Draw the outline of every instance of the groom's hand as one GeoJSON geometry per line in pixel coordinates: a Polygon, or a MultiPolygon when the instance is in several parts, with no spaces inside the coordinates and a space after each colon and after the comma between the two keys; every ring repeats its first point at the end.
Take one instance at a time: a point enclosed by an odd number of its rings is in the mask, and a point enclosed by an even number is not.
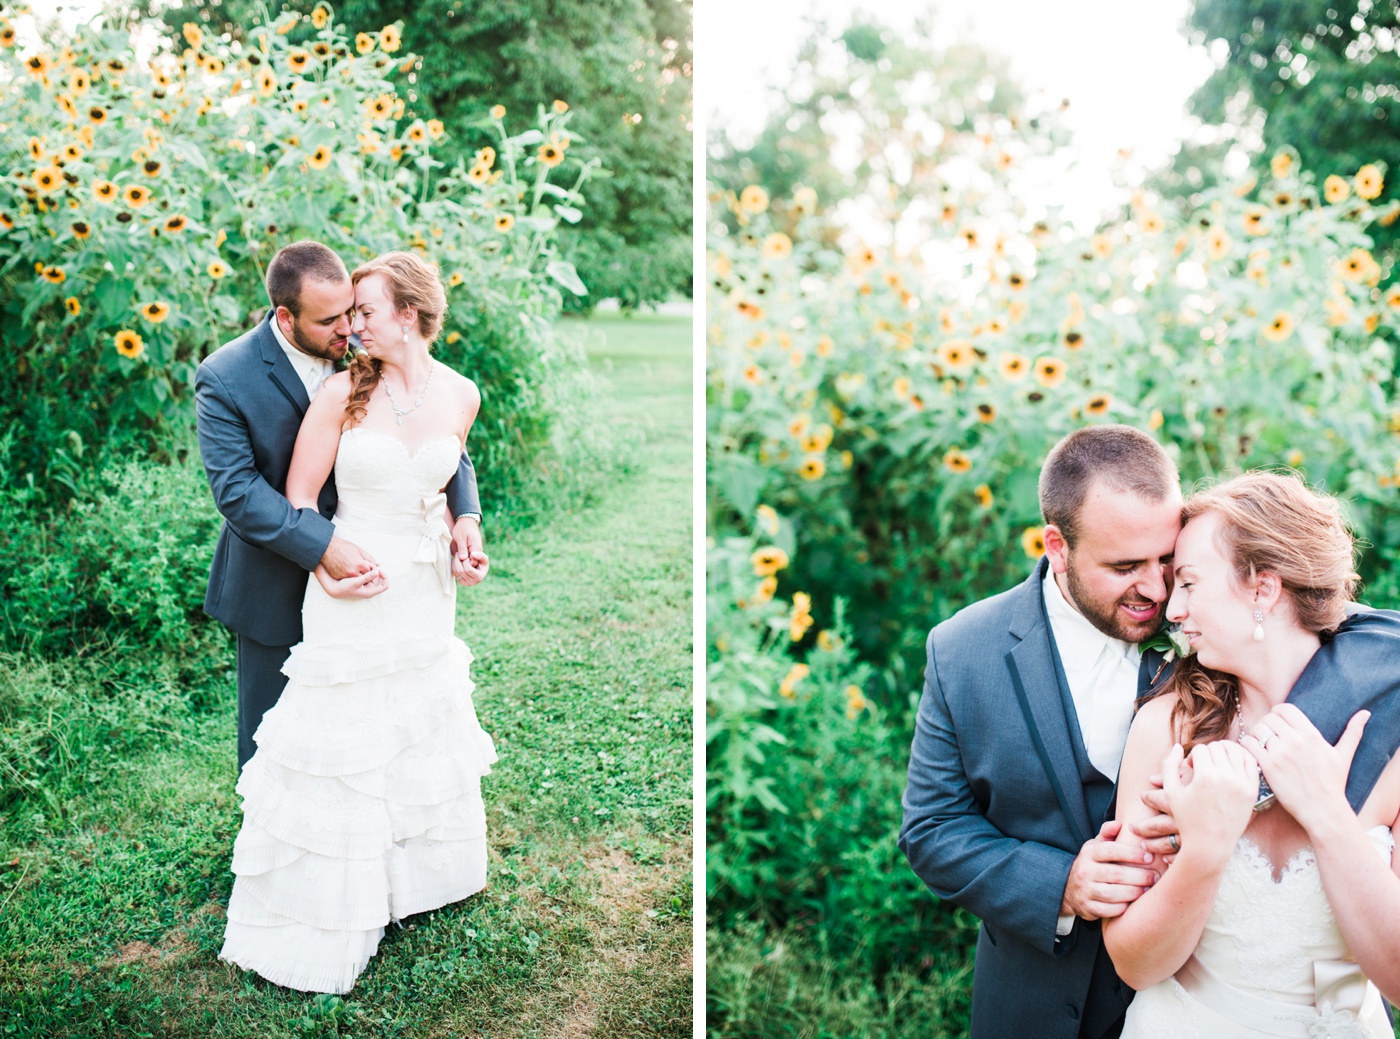
{"type": "Polygon", "coordinates": [[[484,550],[480,523],[474,516],[464,515],[456,520],[452,529],[452,572],[455,579],[464,586],[472,586],[484,579],[489,571],[489,559],[484,550]]]}
{"type": "Polygon", "coordinates": [[[1088,920],[1119,916],[1158,879],[1158,874],[1143,865],[1151,862],[1151,856],[1136,839],[1119,840],[1122,822],[1111,820],[1104,823],[1097,837],[1084,844],[1072,865],[1060,909],[1061,916],[1073,915],[1088,920]]]}
{"type": "Polygon", "coordinates": [[[353,543],[338,537],[333,536],[320,562],[332,579],[339,581],[363,574],[377,567],[377,562],[353,543]]]}
{"type": "Polygon", "coordinates": [[[1133,823],[1131,829],[1138,838],[1142,840],[1149,851],[1165,857],[1168,864],[1172,861],[1179,847],[1171,838],[1179,836],[1179,827],[1171,814],[1169,802],[1164,790],[1161,773],[1149,777],[1150,787],[1140,795],[1142,802],[1156,813],[1152,817],[1133,823]]]}

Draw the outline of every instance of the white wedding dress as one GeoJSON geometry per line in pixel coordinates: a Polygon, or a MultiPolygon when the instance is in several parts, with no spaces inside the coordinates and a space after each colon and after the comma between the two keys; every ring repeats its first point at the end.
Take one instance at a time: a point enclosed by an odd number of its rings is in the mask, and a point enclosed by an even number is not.
{"type": "MultiPolygon", "coordinates": [[[[1129,1007],[1121,1039],[1259,1039],[1279,1037],[1302,1039],[1392,1039],[1393,1035],[1378,992],[1351,958],[1326,898],[1314,853],[1306,847],[1294,855],[1275,882],[1272,865],[1248,839],[1241,837],[1226,868],[1216,900],[1192,959],[1175,976],[1139,992],[1129,1007]]],[[[1378,853],[1389,864],[1395,845],[1389,828],[1378,825],[1367,832],[1378,853]]]]}
{"type": "Polygon", "coordinates": [[[462,448],[457,436],[438,438],[413,451],[391,434],[355,427],[342,434],[334,466],[339,499],[335,532],[378,560],[389,580],[388,590],[367,600],[332,600],[310,576],[303,606],[304,635],[283,668],[290,681],[254,735],[258,748],[237,782],[245,816],[233,854],[234,882],[221,958],[291,989],[346,993],[373,956],[388,922],[458,901],[484,888],[486,877],[486,822],[479,781],[496,758],[491,738],[479,727],[472,701],[471,652],[453,633],[455,597],[444,495],[438,492],[455,473],[462,448]]]}

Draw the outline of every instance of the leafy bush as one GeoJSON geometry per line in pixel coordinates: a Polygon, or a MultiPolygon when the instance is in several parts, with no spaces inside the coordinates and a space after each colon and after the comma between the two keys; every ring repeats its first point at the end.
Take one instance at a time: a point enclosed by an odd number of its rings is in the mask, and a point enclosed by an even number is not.
{"type": "Polygon", "coordinates": [[[12,380],[0,408],[0,427],[17,424],[28,434],[11,474],[32,476],[47,489],[64,486],[64,458],[84,449],[91,462],[106,444],[160,452],[190,423],[194,371],[202,357],[249,326],[263,310],[263,268],[281,245],[304,236],[323,240],[350,264],[391,248],[414,248],[441,266],[450,294],[443,360],[481,379],[489,394],[493,420],[513,435],[483,438],[477,459],[485,477],[526,466],[549,442],[548,353],[541,331],[559,309],[561,291],[583,291],[572,266],[555,255],[554,232],[560,219],[576,219],[581,186],[596,165],[569,160],[569,112],[542,106],[536,126],[509,136],[499,112],[482,127],[496,144],[448,168],[437,156],[445,130],[435,121],[409,120],[395,81],[416,78],[417,57],[402,53],[398,25],[357,33],[341,27],[323,4],[312,17],[316,34],[295,47],[285,35],[301,18],[294,14],[249,30],[248,43],[222,41],[189,23],[182,38],[165,37],[150,62],[137,61],[132,41],[157,21],[122,28],[80,28],[72,41],[19,50],[7,19],[0,75],[0,165],[14,173],[0,184],[0,286],[12,380]]]}

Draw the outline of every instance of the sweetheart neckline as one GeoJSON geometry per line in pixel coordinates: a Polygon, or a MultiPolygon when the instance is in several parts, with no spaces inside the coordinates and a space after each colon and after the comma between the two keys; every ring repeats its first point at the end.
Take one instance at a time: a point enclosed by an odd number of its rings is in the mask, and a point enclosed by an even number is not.
{"type": "Polygon", "coordinates": [[[436,438],[431,438],[418,446],[416,450],[410,450],[407,444],[401,439],[391,434],[372,428],[357,425],[341,432],[341,439],[353,432],[372,433],[383,439],[398,444],[411,461],[415,460],[421,453],[431,445],[450,439],[457,441],[460,448],[462,438],[457,434],[445,434],[436,438]]]}
{"type": "MultiPolygon", "coordinates": [[[[1306,863],[1306,857],[1311,855],[1314,865],[1316,861],[1315,850],[1310,844],[1303,845],[1291,854],[1281,869],[1276,872],[1274,863],[1264,852],[1258,844],[1245,835],[1241,835],[1234,850],[1239,853],[1241,844],[1247,846],[1247,856],[1255,860],[1266,868],[1271,886],[1276,888],[1281,887],[1286,880],[1298,874],[1306,863]]],[[[1366,837],[1371,838],[1378,831],[1390,835],[1390,827],[1383,823],[1379,823],[1365,830],[1366,837]]]]}

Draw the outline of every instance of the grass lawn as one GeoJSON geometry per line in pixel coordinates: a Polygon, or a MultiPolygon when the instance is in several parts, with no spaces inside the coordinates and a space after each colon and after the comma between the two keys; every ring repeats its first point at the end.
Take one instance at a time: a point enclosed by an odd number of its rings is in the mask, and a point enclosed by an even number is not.
{"type": "Polygon", "coordinates": [[[354,991],[342,1001],[283,990],[216,960],[232,878],[227,866],[240,819],[235,793],[234,686],[231,671],[210,692],[220,707],[189,718],[152,750],[104,773],[101,783],[70,782],[58,806],[29,798],[0,820],[0,1037],[178,1036],[636,1037],[692,1034],[691,698],[691,326],[689,318],[637,317],[565,322],[564,334],[587,334],[592,366],[610,382],[597,421],[622,427],[633,442],[628,470],[585,505],[547,518],[528,531],[487,541],[493,569],[485,584],[459,592],[459,631],[475,652],[476,705],[483,725],[496,739],[500,760],[484,783],[491,843],[489,888],[471,899],[391,929],[354,991]]]}

